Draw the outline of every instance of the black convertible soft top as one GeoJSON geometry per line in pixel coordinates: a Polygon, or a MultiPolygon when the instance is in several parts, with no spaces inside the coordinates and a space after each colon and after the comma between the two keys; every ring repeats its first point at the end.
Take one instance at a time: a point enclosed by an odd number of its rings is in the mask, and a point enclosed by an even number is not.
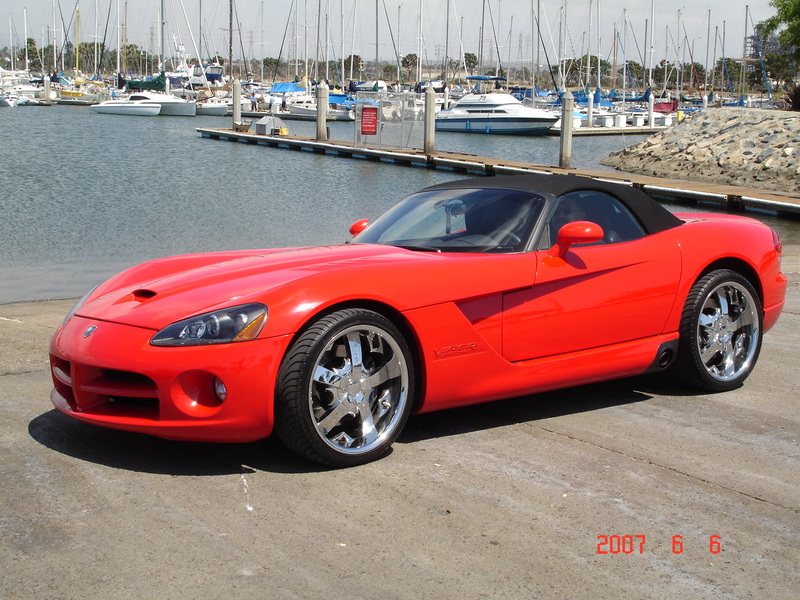
{"type": "Polygon", "coordinates": [[[646,193],[627,184],[610,182],[574,175],[544,174],[526,174],[524,175],[498,176],[467,179],[448,182],[431,186],[421,191],[458,188],[477,188],[512,189],[549,194],[558,197],[570,192],[594,190],[604,192],[616,198],[629,208],[638,218],[647,233],[652,234],[679,226],[684,223],[672,214],[646,193]]]}

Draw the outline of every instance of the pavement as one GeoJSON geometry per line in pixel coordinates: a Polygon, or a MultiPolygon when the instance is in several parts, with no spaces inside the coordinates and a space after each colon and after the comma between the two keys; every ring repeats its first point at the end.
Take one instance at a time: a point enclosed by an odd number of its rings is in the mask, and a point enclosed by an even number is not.
{"type": "Polygon", "coordinates": [[[234,445],[174,442],[82,424],[59,414],[49,402],[48,340],[73,300],[0,304],[0,599],[44,599],[349,598],[354,599],[603,598],[800,598],[800,371],[800,245],[785,248],[784,271],[790,278],[789,301],[776,327],[766,335],[758,366],[742,388],[724,394],[698,394],[677,385],[668,378],[636,378],[413,417],[389,456],[366,466],[343,470],[322,469],[298,459],[273,440],[234,445]]]}

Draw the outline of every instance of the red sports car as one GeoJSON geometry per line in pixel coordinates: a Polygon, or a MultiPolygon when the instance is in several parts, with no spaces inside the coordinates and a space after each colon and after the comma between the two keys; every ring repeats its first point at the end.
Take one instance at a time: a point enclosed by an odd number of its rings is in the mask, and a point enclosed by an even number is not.
{"type": "Polygon", "coordinates": [[[365,463],[385,454],[412,414],[670,369],[689,385],[713,392],[739,387],[756,365],[764,332],[774,325],[783,307],[787,281],[781,270],[781,243],[776,232],[756,220],[736,215],[672,214],[634,187],[572,176],[528,175],[458,181],[429,187],[405,199],[372,224],[356,222],[350,243],[325,247],[218,252],[163,258],[129,269],[100,285],[77,304],[51,339],[52,401],[61,412],[86,422],[173,439],[242,442],[277,434],[292,450],[313,461],[340,467],[365,463]]]}

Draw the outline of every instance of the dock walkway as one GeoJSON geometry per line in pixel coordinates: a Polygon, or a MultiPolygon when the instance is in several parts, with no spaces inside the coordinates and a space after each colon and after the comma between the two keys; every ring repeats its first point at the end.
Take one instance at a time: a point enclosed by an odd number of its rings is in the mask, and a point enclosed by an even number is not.
{"type": "Polygon", "coordinates": [[[297,136],[263,135],[248,131],[242,132],[224,128],[196,128],[201,135],[208,138],[269,146],[269,147],[328,154],[335,156],[365,159],[426,168],[449,170],[473,175],[490,176],[532,173],[571,174],[637,187],[655,197],[668,201],[707,203],[722,206],[734,211],[750,210],[765,211],[800,216],[800,195],[774,191],[719,184],[667,179],[617,171],[598,171],[550,166],[458,153],[436,151],[428,155],[420,149],[393,149],[371,145],[356,146],[351,142],[329,140],[323,141],[297,136]]]}

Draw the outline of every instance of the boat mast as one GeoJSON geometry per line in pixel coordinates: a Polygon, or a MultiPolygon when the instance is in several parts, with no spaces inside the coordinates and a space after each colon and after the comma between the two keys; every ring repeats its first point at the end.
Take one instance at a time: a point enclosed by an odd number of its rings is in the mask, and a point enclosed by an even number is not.
{"type": "MultiPolygon", "coordinates": [[[[749,5],[746,5],[745,10],[745,23],[741,69],[740,80],[740,96],[743,101],[745,92],[745,76],[747,57],[747,37],[748,27],[749,5]]],[[[26,43],[26,51],[27,49],[27,41],[26,43]]],[[[26,62],[27,60],[27,53],[26,55],[26,62]]]]}
{"type": "Polygon", "coordinates": [[[417,30],[418,34],[417,45],[417,82],[421,82],[422,78],[422,22],[423,0],[419,0],[418,19],[418,26],[417,30]]]}
{"type": "Polygon", "coordinates": [[[708,81],[709,59],[710,42],[711,18],[711,10],[709,7],[708,11],[707,26],[706,55],[705,66],[704,89],[704,93],[707,97],[708,91],[708,81]]]}
{"type": "Polygon", "coordinates": [[[122,25],[120,19],[120,13],[119,0],[116,0],[117,26],[117,45],[116,68],[117,74],[119,77],[121,65],[120,63],[121,45],[121,29],[122,25]]]}
{"type": "Polygon", "coordinates": [[[160,52],[161,70],[162,72],[166,70],[165,60],[164,56],[165,40],[164,36],[165,34],[165,4],[164,0],[161,0],[160,7],[160,16],[159,20],[160,26],[160,52]]]}
{"type": "Polygon", "coordinates": [[[591,66],[592,28],[592,10],[593,0],[589,0],[588,19],[588,30],[587,53],[586,57],[587,61],[586,66],[586,85],[588,90],[591,80],[590,74],[591,66]]]}
{"type": "Polygon", "coordinates": [[[53,0],[52,4],[53,22],[53,64],[54,73],[57,69],[57,46],[58,46],[56,37],[57,27],[56,15],[55,6],[55,0],[53,0]]]}
{"type": "Polygon", "coordinates": [[[449,36],[450,10],[450,3],[448,0],[446,3],[446,27],[444,61],[444,82],[445,86],[447,85],[448,65],[449,56],[448,58],[449,36]]]}
{"type": "Polygon", "coordinates": [[[199,23],[199,53],[198,60],[202,69],[203,60],[202,47],[203,43],[202,30],[202,0],[199,0],[199,13],[198,17],[199,23]]]}
{"type": "Polygon", "coordinates": [[[25,71],[27,75],[29,72],[29,61],[27,37],[28,36],[27,29],[27,9],[23,7],[24,32],[25,56],[25,71]]]}
{"type": "Polygon", "coordinates": [[[485,33],[485,18],[486,0],[483,0],[482,6],[481,25],[480,29],[479,50],[479,58],[478,56],[479,63],[478,67],[480,76],[483,74],[483,40],[485,33]]]}
{"type": "Polygon", "coordinates": [[[98,10],[99,12],[98,0],[95,0],[95,33],[94,56],[94,75],[98,75],[98,51],[99,37],[98,10]]]}
{"type": "Polygon", "coordinates": [[[124,7],[123,30],[123,45],[122,68],[123,72],[127,72],[127,53],[126,49],[127,45],[127,28],[128,8],[128,4],[127,0],[126,0],[124,7]]]}
{"type": "Polygon", "coordinates": [[[654,6],[655,0],[651,0],[651,10],[650,23],[649,38],[650,36],[649,45],[649,58],[648,81],[648,86],[652,91],[653,83],[653,76],[654,32],[654,6]]]}
{"type": "Polygon", "coordinates": [[[601,46],[601,42],[600,15],[600,11],[599,0],[597,0],[596,3],[597,29],[597,87],[598,91],[601,90],[601,66],[600,62],[601,46]]]}
{"type": "Polygon", "coordinates": [[[80,39],[80,10],[78,7],[75,12],[76,16],[76,32],[75,55],[75,76],[77,80],[79,69],[79,61],[80,39]]]}

